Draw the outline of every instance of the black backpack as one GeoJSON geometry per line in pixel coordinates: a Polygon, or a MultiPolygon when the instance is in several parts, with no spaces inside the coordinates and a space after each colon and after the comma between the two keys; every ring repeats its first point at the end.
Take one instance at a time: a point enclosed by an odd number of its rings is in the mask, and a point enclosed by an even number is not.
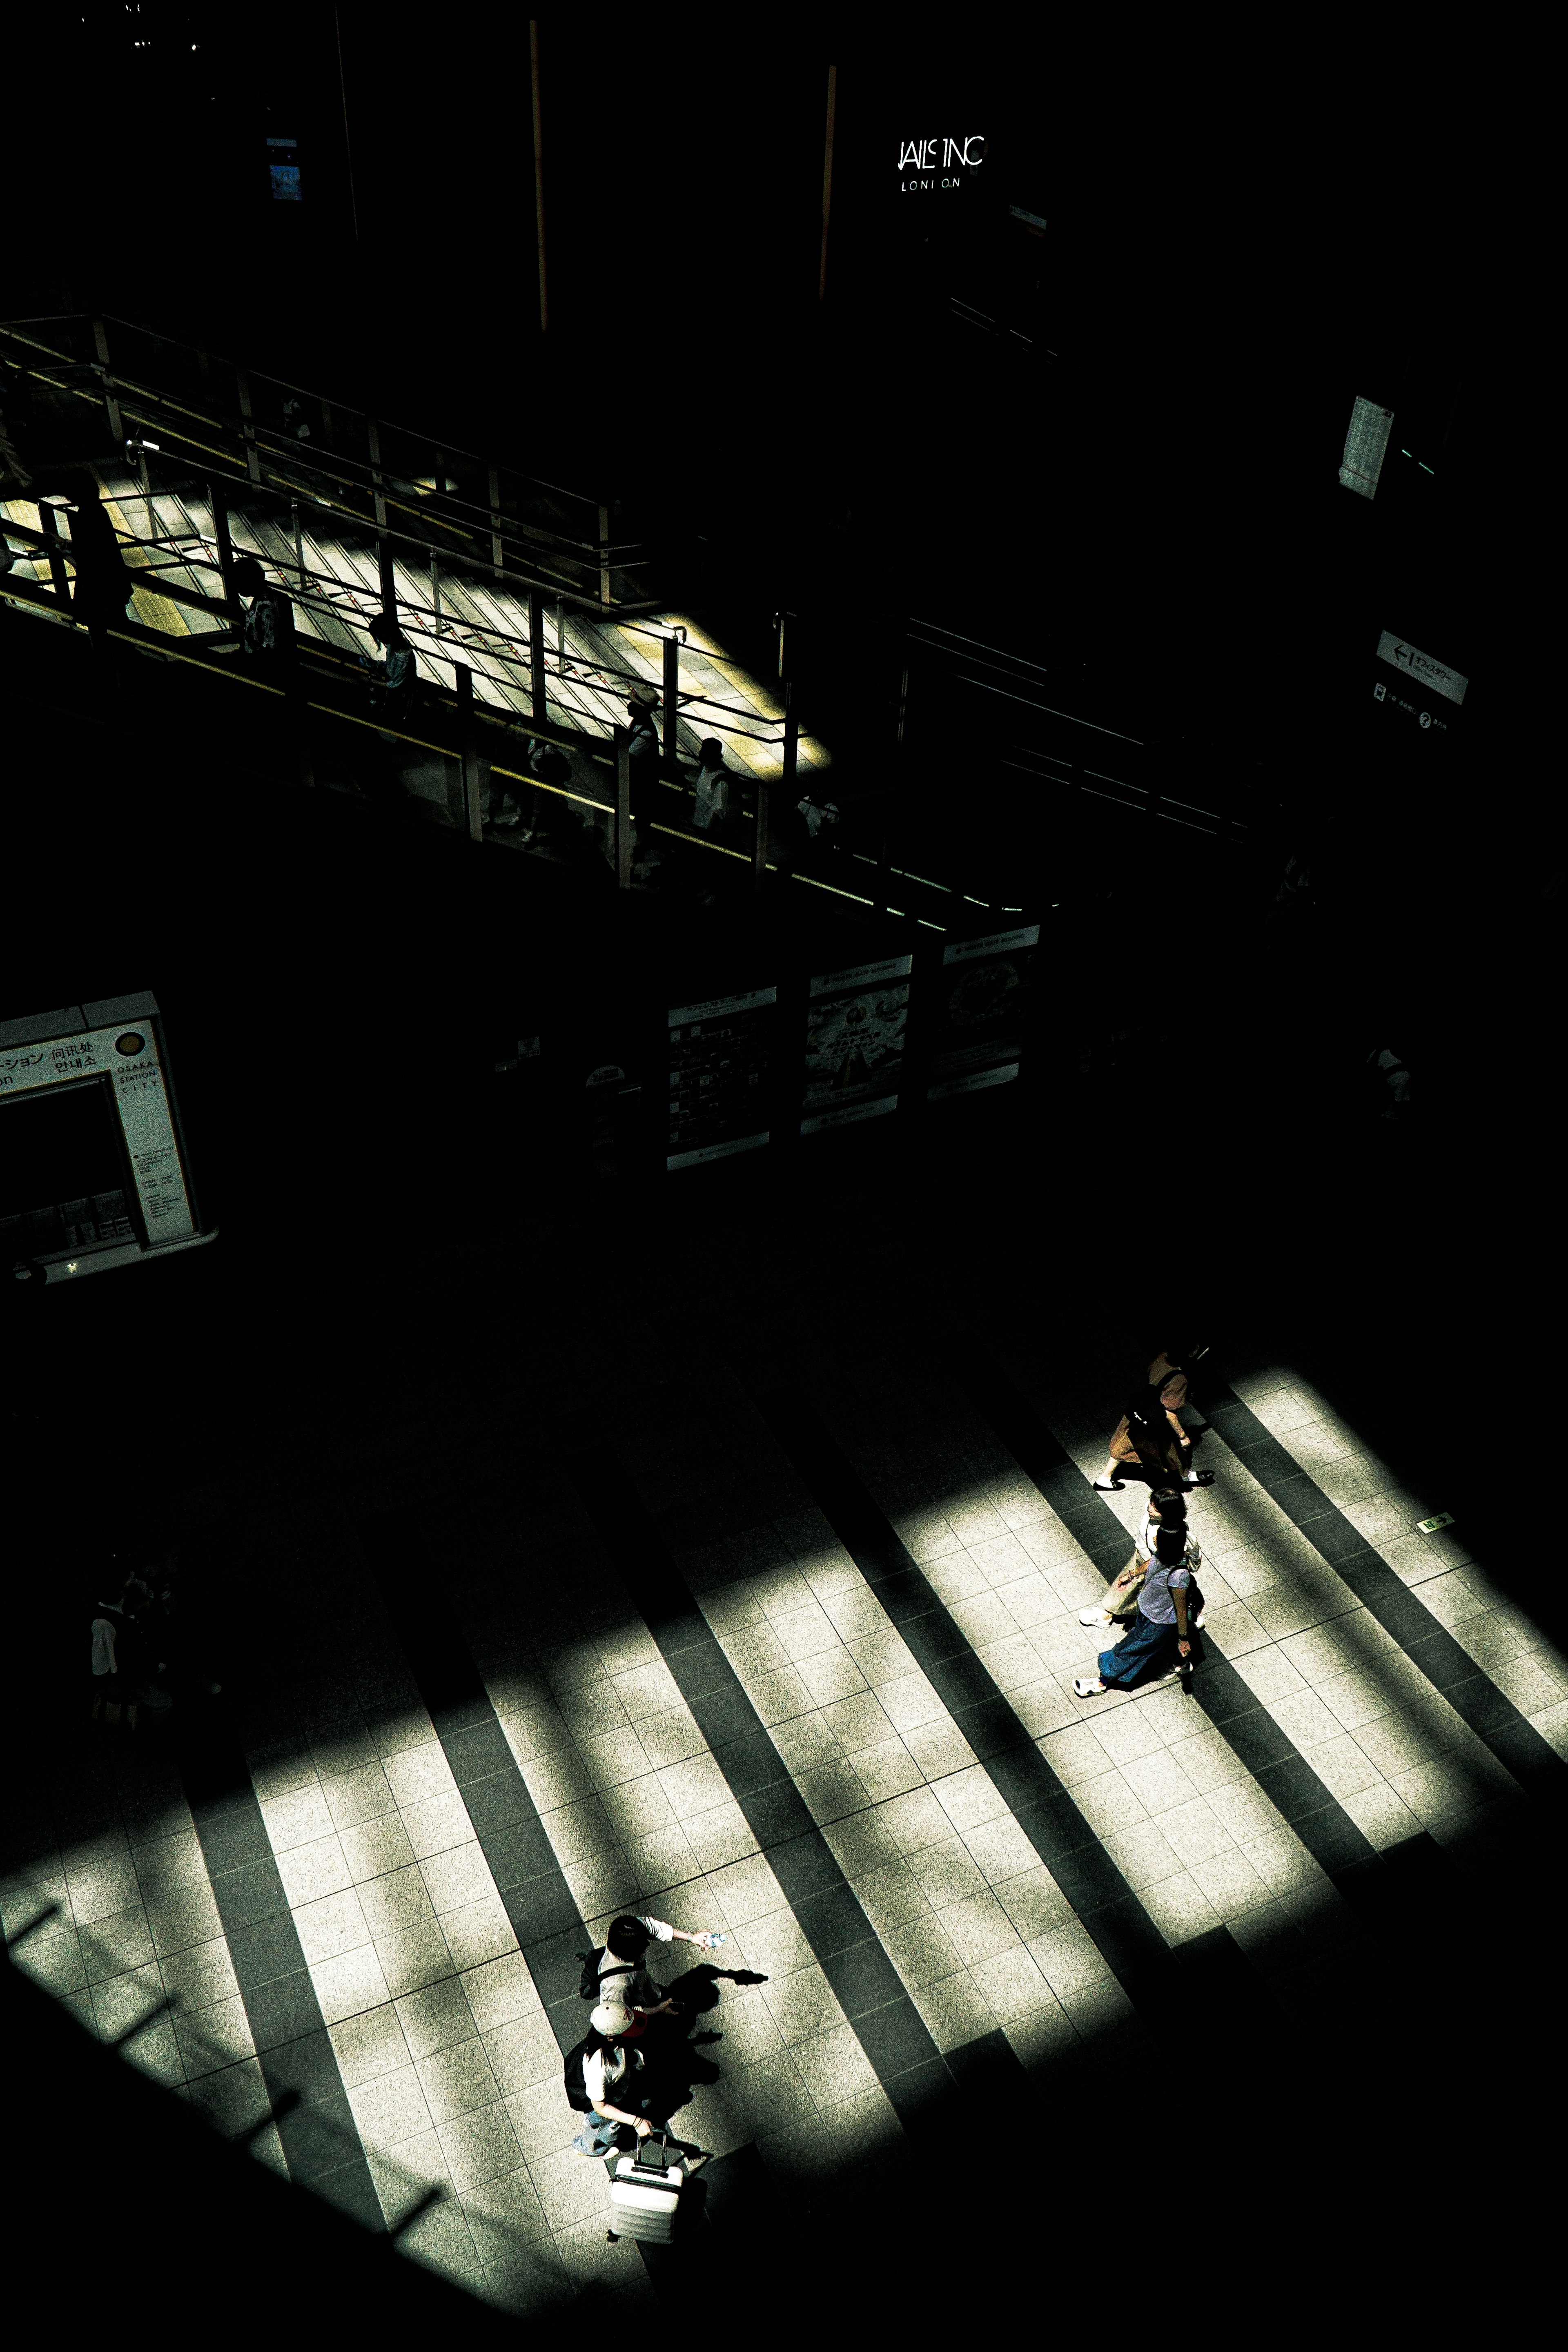
{"type": "MultiPolygon", "coordinates": [[[[581,1964],[579,1995],[584,2000],[597,2001],[601,1982],[599,1969],[608,1948],[596,1948],[590,1955],[575,1954],[581,1964]]],[[[620,1975],[630,1977],[636,1970],[636,1963],[625,1963],[610,1969],[606,1974],[611,1978],[620,1975]]]]}
{"type": "Polygon", "coordinates": [[[593,2112],[593,2103],[586,2093],[584,2071],[584,2058],[605,2046],[604,2038],[592,2029],[588,2035],[566,2054],[563,2063],[563,2084],[568,2105],[575,2113],[585,2114],[593,2112]]]}
{"type": "MultiPolygon", "coordinates": [[[[586,2057],[611,2046],[605,2037],[591,2028],[587,2036],[566,2054],[563,2063],[563,2085],[568,2105],[575,2113],[585,2114],[593,2112],[593,2103],[586,2093],[584,2069],[586,2057]]],[[[640,2071],[644,2063],[640,2051],[627,2051],[628,2070],[633,2073],[640,2071]]]]}

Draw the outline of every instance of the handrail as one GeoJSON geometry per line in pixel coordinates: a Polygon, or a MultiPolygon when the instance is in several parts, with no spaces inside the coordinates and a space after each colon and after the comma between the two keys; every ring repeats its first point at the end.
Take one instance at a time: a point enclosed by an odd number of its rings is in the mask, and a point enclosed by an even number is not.
{"type": "MultiPolygon", "coordinates": [[[[450,636],[460,644],[477,639],[492,658],[520,669],[532,669],[532,656],[526,638],[494,624],[447,616],[406,595],[399,594],[399,606],[433,624],[427,633],[440,640],[450,636]]],[[[364,628],[367,623],[356,605],[345,612],[331,592],[352,594],[344,583],[310,565],[290,564],[286,571],[258,549],[258,559],[279,573],[291,603],[306,613],[321,614],[364,628]],[[308,581],[319,586],[319,597],[307,596],[292,584],[308,581]]],[[[545,676],[579,685],[591,692],[616,693],[612,678],[635,686],[645,683],[639,674],[602,660],[578,667],[558,654],[552,669],[547,646],[542,663],[545,676]]],[[[677,712],[702,710],[720,715],[731,734],[778,749],[784,735],[762,733],[737,722],[740,718],[756,716],[749,709],[741,713],[713,698],[680,691],[677,712]]],[[[227,604],[162,577],[160,567],[144,564],[132,567],[133,587],[143,584],[150,573],[159,583],[146,592],[195,608],[228,615],[227,604]]],[[[14,520],[5,520],[0,528],[43,551],[52,547],[69,560],[69,541],[51,541],[47,534],[14,520]]],[[[205,551],[210,543],[195,530],[186,536],[195,539],[204,552],[177,556],[177,563],[185,570],[219,570],[205,551]]],[[[163,533],[152,540],[116,530],[116,541],[123,549],[172,545],[176,535],[163,533]]]]}
{"type": "MultiPolygon", "coordinates": [[[[289,698],[287,688],[158,641],[157,634],[129,623],[105,626],[104,635],[202,670],[207,675],[237,682],[285,702],[289,698]]],[[[305,699],[305,709],[430,751],[457,764],[462,752],[401,728],[390,728],[382,715],[365,717],[331,703],[305,699]]],[[[0,573],[0,599],[22,604],[75,629],[87,626],[48,593],[0,573]]],[[[539,790],[616,817],[616,805],[491,761],[488,764],[491,775],[539,790]]],[[[733,848],[703,834],[685,831],[651,821],[649,830],[689,845],[751,865],[753,852],[733,848]]],[[[769,858],[763,860],[766,870],[877,910],[875,900],[769,858]]],[[[528,723],[479,703],[478,713],[506,730],[528,723]]],[[[942,931],[947,927],[887,909],[898,919],[942,931]]],[[[616,762],[590,751],[584,755],[595,765],[613,769],[616,762]]],[[[458,698],[441,695],[442,706],[458,711],[458,698]]],[[[320,655],[327,649],[310,646],[311,655],[320,655]]],[[[744,821],[752,822],[750,812],[740,811],[744,821]]],[[[552,735],[558,730],[547,728],[540,732],[552,735]]],[[[661,781],[673,791],[685,789],[661,781]]],[[[7,522],[6,530],[25,528],[7,522]]]]}
{"type": "MultiPolygon", "coordinates": [[[[240,471],[230,454],[157,418],[140,417],[132,407],[126,405],[123,412],[132,422],[153,425],[159,431],[197,451],[206,462],[203,470],[210,477],[216,470],[220,478],[250,494],[259,489],[277,499],[293,493],[310,499],[314,508],[328,511],[335,510],[361,528],[379,537],[392,537],[405,545],[424,548],[427,553],[440,557],[444,552],[417,533],[378,523],[373,514],[321,496],[320,488],[308,483],[291,482],[272,467],[273,480],[258,480],[240,471]]],[[[511,577],[523,584],[547,587],[553,598],[569,600],[574,607],[602,614],[605,608],[600,596],[591,595],[558,575],[552,575],[547,562],[537,566],[546,578],[502,563],[500,577],[511,577]]],[[[547,541],[554,539],[563,551],[582,550],[580,560],[584,570],[600,571],[601,553],[598,542],[572,541],[563,534],[548,533],[542,526],[523,522],[520,518],[502,517],[509,528],[499,536],[517,540],[524,530],[547,541]]],[[[446,523],[440,516],[407,505],[402,499],[371,489],[372,498],[379,494],[384,505],[392,504],[401,512],[458,532],[461,526],[446,523]]],[[[287,452],[304,471],[314,471],[339,481],[341,487],[350,487],[349,480],[328,461],[316,464],[301,460],[297,445],[292,445],[287,452]]],[[[67,392],[96,407],[101,394],[89,392],[84,386],[50,386],[67,392]]],[[[641,558],[630,564],[623,561],[617,567],[623,572],[640,567],[652,558],[641,558]]],[[[646,544],[638,541],[616,543],[622,549],[646,544]]],[[[487,513],[484,536],[493,537],[487,513]]],[[[208,422],[195,412],[181,409],[184,415],[197,415],[198,422],[208,422]]],[[[269,455],[275,454],[269,443],[262,445],[258,438],[258,446],[267,446],[269,455]]],[[[487,559],[477,554],[473,560],[483,565],[487,559]]],[[[616,612],[640,608],[615,606],[616,612]]]]}
{"type": "MultiPolygon", "coordinates": [[[[17,320],[0,320],[0,332],[17,326],[83,323],[90,326],[96,319],[170,348],[247,374],[295,394],[323,403],[342,415],[374,423],[418,440],[435,439],[424,430],[395,423],[390,418],[357,408],[341,400],[264,371],[108,311],[47,314],[17,320]]],[[[552,483],[508,465],[506,471],[553,495],[575,499],[591,507],[605,502],[596,495],[552,483]]],[[[438,445],[447,454],[487,463],[481,453],[443,440],[438,445]]]]}

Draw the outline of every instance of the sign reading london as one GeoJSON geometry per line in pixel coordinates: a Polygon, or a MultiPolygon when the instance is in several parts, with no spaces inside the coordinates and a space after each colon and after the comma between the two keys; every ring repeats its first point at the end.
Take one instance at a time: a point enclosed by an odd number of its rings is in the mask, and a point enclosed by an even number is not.
{"type": "Polygon", "coordinates": [[[973,134],[967,137],[936,136],[900,141],[900,193],[923,193],[939,189],[954,190],[964,184],[964,174],[973,174],[984,160],[987,142],[984,136],[973,134]]]}

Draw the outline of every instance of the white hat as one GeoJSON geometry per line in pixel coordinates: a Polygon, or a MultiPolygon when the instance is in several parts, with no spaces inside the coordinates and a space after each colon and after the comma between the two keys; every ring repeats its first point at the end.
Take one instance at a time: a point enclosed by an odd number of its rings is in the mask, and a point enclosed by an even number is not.
{"type": "Polygon", "coordinates": [[[592,2011],[590,2021],[594,2030],[606,2036],[616,2036],[625,2033],[632,2022],[631,2012],[622,2001],[614,1999],[598,2003],[592,2011]]]}

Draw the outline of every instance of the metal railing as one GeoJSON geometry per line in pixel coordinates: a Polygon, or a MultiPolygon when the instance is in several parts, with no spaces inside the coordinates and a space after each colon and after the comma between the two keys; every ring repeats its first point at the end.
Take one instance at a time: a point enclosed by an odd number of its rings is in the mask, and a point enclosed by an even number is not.
{"type": "Polygon", "coordinates": [[[647,612],[657,603],[643,578],[659,560],[652,545],[613,535],[617,501],[569,488],[433,438],[116,317],[75,315],[0,322],[0,354],[14,371],[13,384],[47,394],[59,424],[82,412],[101,412],[110,446],[161,456],[285,502],[298,501],[374,535],[379,544],[482,567],[495,579],[605,614],[647,612]]]}

